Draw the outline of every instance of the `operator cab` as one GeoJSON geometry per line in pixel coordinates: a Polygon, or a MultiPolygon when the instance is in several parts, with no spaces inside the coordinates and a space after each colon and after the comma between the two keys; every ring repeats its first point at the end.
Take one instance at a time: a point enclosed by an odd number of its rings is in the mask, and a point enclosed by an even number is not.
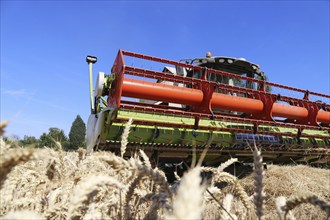
{"type": "MultiPolygon", "coordinates": [[[[261,72],[259,65],[250,62],[243,58],[221,57],[212,57],[210,52],[208,52],[205,58],[197,58],[190,61],[191,64],[200,66],[221,71],[248,77],[253,78],[264,80],[266,78],[262,70],[261,72]]],[[[247,80],[247,81],[236,78],[232,78],[225,76],[212,73],[208,73],[207,80],[225,84],[243,87],[252,89],[256,90],[258,86],[254,82],[247,80]]],[[[189,77],[196,78],[200,79],[202,75],[202,71],[187,70],[187,76],[189,77]]]]}
{"type": "MultiPolygon", "coordinates": [[[[249,78],[253,78],[262,80],[266,80],[266,76],[265,76],[263,71],[261,71],[259,65],[250,62],[243,58],[239,58],[225,57],[220,56],[212,57],[209,51],[204,58],[187,59],[179,60],[182,62],[193,65],[221,71],[234,74],[241,76],[245,76],[249,78]]],[[[207,79],[208,81],[246,88],[257,90],[258,88],[258,83],[252,81],[239,79],[239,78],[225,76],[208,72],[207,79]]],[[[201,79],[203,72],[202,70],[196,70],[183,67],[178,65],[174,67],[164,67],[163,72],[181,76],[194,78],[201,79]]],[[[157,80],[157,83],[182,87],[186,87],[190,88],[193,86],[190,84],[186,84],[174,82],[163,80],[157,80]]],[[[175,107],[182,107],[181,104],[162,102],[158,102],[140,99],[142,100],[139,101],[151,104],[163,105],[175,107]]],[[[245,96],[245,94],[235,94],[235,93],[231,95],[238,96],[245,96]]],[[[220,91],[216,88],[215,92],[221,93],[225,93],[227,92],[220,91]]],[[[271,88],[266,85],[266,89],[267,91],[271,88]]]]}

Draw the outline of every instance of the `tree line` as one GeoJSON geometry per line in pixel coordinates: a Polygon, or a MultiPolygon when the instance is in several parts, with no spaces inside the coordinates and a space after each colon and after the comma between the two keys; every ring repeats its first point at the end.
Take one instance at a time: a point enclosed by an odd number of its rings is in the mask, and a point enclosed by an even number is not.
{"type": "MultiPolygon", "coordinates": [[[[56,148],[56,143],[54,142],[59,142],[64,150],[75,150],[81,147],[85,147],[86,126],[79,114],[75,119],[72,124],[68,137],[67,137],[62,129],[54,127],[49,128],[48,133],[44,132],[39,138],[39,139],[33,136],[24,135],[24,138],[13,144],[17,144],[23,146],[45,147],[56,148]]],[[[7,141],[9,141],[8,139],[7,137],[7,141]]]]}

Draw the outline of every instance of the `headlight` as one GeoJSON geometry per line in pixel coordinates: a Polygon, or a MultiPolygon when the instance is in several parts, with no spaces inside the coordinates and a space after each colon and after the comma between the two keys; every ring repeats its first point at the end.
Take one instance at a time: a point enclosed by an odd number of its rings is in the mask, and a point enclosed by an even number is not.
{"type": "Polygon", "coordinates": [[[233,60],[231,59],[227,59],[227,62],[230,64],[234,63],[233,62],[233,60]]]}

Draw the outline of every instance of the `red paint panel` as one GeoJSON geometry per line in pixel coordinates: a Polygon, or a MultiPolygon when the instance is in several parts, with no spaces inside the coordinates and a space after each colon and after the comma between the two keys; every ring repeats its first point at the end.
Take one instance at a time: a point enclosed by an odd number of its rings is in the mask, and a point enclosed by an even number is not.
{"type": "MultiPolygon", "coordinates": [[[[203,93],[201,90],[174,86],[138,80],[126,78],[124,78],[122,88],[122,95],[128,97],[146,99],[166,102],[183,104],[195,106],[199,106],[203,101],[203,93]]],[[[217,109],[237,111],[247,113],[252,113],[256,114],[264,112],[264,105],[262,101],[256,99],[234,96],[217,93],[213,93],[211,104],[213,109],[217,109]]],[[[308,111],[306,108],[282,104],[278,103],[274,103],[272,110],[272,116],[300,120],[305,120],[308,116],[308,111]]],[[[319,111],[317,117],[318,122],[330,123],[330,112],[324,111],[319,111]]]]}
{"type": "Polygon", "coordinates": [[[134,79],[124,78],[122,90],[122,95],[128,97],[146,99],[167,102],[183,104],[191,105],[195,106],[200,104],[203,99],[203,92],[199,90],[173,86],[162,84],[143,81],[134,79]]]}
{"type": "Polygon", "coordinates": [[[330,112],[326,111],[320,110],[317,115],[317,121],[320,122],[328,124],[330,124],[330,112]]]}

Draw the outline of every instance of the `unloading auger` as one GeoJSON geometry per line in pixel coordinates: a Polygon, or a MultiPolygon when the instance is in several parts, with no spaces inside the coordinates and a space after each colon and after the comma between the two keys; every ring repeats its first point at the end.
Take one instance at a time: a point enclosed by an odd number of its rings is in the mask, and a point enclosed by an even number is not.
{"type": "Polygon", "coordinates": [[[207,146],[208,150],[205,160],[206,165],[215,165],[231,157],[237,157],[241,160],[248,162],[252,160],[252,153],[250,145],[255,143],[262,150],[264,159],[275,163],[300,162],[329,163],[330,131],[330,107],[329,103],[330,95],[322,94],[269,82],[259,66],[242,58],[220,57],[212,57],[209,52],[205,58],[187,59],[180,62],[119,50],[118,54],[109,75],[102,72],[98,74],[94,91],[92,85],[92,66],[96,61],[96,57],[89,56],[85,59],[89,65],[91,114],[88,119],[87,130],[87,147],[89,151],[99,148],[106,149],[118,152],[122,135],[126,122],[132,117],[133,123],[128,139],[128,155],[131,151],[142,149],[150,155],[159,159],[170,160],[178,158],[188,161],[191,157],[193,149],[199,155],[207,146]]]}

